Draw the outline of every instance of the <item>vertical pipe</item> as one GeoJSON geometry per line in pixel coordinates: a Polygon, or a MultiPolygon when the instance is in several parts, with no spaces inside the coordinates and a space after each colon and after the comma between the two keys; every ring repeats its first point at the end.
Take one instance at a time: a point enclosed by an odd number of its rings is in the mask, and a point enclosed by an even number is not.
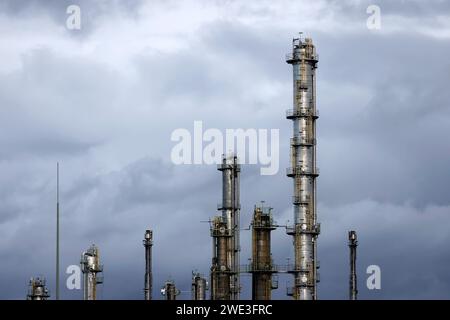
{"type": "Polygon", "coordinates": [[[59,288],[60,290],[59,281],[59,230],[59,163],[57,163],[57,193],[56,214],[56,291],[56,300],[59,300],[59,288]]]}
{"type": "Polygon", "coordinates": [[[350,270],[349,293],[349,299],[352,300],[357,300],[357,292],[358,294],[357,285],[356,262],[356,251],[358,243],[357,240],[357,236],[356,231],[349,231],[348,235],[349,239],[349,243],[348,244],[350,251],[350,270]]]}
{"type": "Polygon", "coordinates": [[[96,275],[95,273],[91,273],[90,276],[91,276],[91,280],[90,278],[92,284],[91,287],[91,299],[89,300],[96,300],[97,298],[97,292],[96,279],[96,275]]]}
{"type": "Polygon", "coordinates": [[[152,298],[152,272],[151,268],[152,262],[152,254],[153,236],[153,232],[150,230],[146,230],[145,237],[143,241],[143,242],[145,249],[145,278],[144,295],[144,299],[147,300],[151,300],[152,298]]]}
{"type": "Polygon", "coordinates": [[[168,292],[167,290],[167,300],[176,300],[176,289],[174,284],[169,284],[167,288],[168,292]]]}
{"type": "Polygon", "coordinates": [[[88,300],[88,295],[89,281],[85,263],[84,259],[85,255],[86,252],[83,252],[81,260],[81,265],[83,276],[83,300],[88,300]]]}
{"type": "Polygon", "coordinates": [[[234,242],[233,246],[234,250],[233,255],[233,259],[234,263],[233,268],[233,285],[234,291],[231,297],[235,300],[239,300],[240,292],[240,251],[240,184],[239,175],[240,169],[237,158],[235,155],[233,158],[232,176],[233,186],[232,211],[233,213],[233,234],[234,242]]]}
{"type": "Polygon", "coordinates": [[[213,241],[212,242],[212,264],[210,270],[210,282],[211,286],[210,297],[211,300],[217,300],[217,271],[218,265],[217,260],[218,262],[217,253],[217,239],[215,235],[216,234],[215,227],[215,220],[219,219],[219,217],[215,217],[214,221],[210,221],[210,233],[213,241]]]}
{"type": "Polygon", "coordinates": [[[317,222],[316,197],[316,179],[318,172],[316,165],[316,121],[318,117],[316,109],[315,89],[315,70],[317,66],[318,59],[311,39],[307,38],[305,40],[299,39],[294,39],[292,53],[287,58],[287,63],[293,65],[293,109],[287,111],[287,118],[293,121],[293,136],[291,140],[291,166],[287,171],[287,176],[293,178],[294,182],[293,208],[294,214],[294,225],[287,228],[287,233],[293,237],[294,249],[294,265],[290,271],[294,276],[295,282],[292,292],[293,299],[304,300],[312,300],[317,299],[317,284],[318,280],[317,269],[317,238],[320,231],[320,226],[317,222]]]}

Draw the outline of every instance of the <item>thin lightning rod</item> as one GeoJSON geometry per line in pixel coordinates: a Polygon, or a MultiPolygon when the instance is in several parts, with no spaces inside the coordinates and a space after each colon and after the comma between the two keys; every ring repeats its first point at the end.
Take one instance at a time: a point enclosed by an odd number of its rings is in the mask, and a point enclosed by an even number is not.
{"type": "Polygon", "coordinates": [[[56,225],[57,223],[56,230],[56,300],[59,300],[59,249],[59,161],[57,164],[57,194],[56,215],[56,225]]]}

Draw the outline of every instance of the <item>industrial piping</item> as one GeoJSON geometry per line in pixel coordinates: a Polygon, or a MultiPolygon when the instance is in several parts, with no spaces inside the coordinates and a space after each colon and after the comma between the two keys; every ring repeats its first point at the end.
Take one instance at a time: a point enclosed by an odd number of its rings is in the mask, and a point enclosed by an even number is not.
{"type": "Polygon", "coordinates": [[[317,260],[317,238],[320,232],[320,226],[317,222],[316,195],[316,179],[318,172],[316,165],[316,120],[318,116],[316,109],[316,78],[315,71],[317,67],[318,59],[314,46],[310,38],[302,39],[293,39],[292,53],[287,55],[286,62],[293,66],[293,109],[287,110],[286,117],[293,121],[293,136],[291,140],[291,167],[287,169],[287,176],[293,178],[294,186],[293,202],[294,220],[293,226],[287,227],[287,233],[293,237],[294,249],[294,264],[290,271],[294,276],[294,286],[288,294],[297,300],[317,300],[318,265],[317,260]]]}

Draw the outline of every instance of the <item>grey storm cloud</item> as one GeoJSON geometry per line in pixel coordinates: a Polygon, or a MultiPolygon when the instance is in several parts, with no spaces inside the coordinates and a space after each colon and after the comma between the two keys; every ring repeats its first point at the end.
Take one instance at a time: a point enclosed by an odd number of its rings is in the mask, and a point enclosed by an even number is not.
{"type": "MultiPolygon", "coordinates": [[[[170,159],[172,131],[181,127],[193,131],[193,120],[202,120],[205,128],[276,128],[280,130],[280,172],[273,176],[261,176],[257,165],[243,165],[241,187],[242,227],[248,227],[254,205],[262,200],[273,207],[276,223],[285,226],[292,217],[291,202],[292,182],[284,174],[289,162],[289,139],[293,125],[283,116],[292,103],[292,69],[283,61],[297,32],[304,30],[312,37],[320,55],[318,74],[318,163],[321,174],[318,180],[318,216],[323,228],[318,242],[321,265],[320,299],[346,299],[348,282],[347,230],[356,229],[359,235],[358,269],[360,296],[364,299],[414,299],[447,298],[450,289],[448,244],[450,240],[449,170],[450,98],[447,88],[450,78],[449,47],[450,26],[433,16],[448,17],[448,1],[378,1],[382,16],[382,30],[366,30],[368,1],[318,1],[313,5],[304,1],[233,1],[193,2],[129,1],[3,1],[0,6],[0,30],[5,30],[0,47],[0,219],[1,299],[24,299],[29,277],[39,275],[47,277],[50,289],[54,291],[55,162],[61,163],[62,267],[79,263],[80,253],[93,243],[99,246],[106,277],[99,296],[105,299],[142,299],[144,265],[142,240],[146,228],[154,229],[154,297],[159,298],[159,287],[171,276],[182,290],[189,290],[192,269],[208,275],[211,261],[211,242],[207,220],[216,214],[221,195],[221,176],[214,165],[173,165],[170,159]],[[79,34],[65,29],[66,6],[78,3],[85,18],[79,34]],[[373,292],[365,288],[366,268],[373,263],[382,269],[382,290],[373,292]]],[[[273,256],[278,265],[293,255],[291,240],[280,227],[273,235],[273,256]]],[[[242,231],[242,263],[250,257],[250,232],[242,231]]],[[[283,300],[290,275],[280,275],[280,287],[273,296],[283,300]]],[[[62,298],[81,299],[81,291],[62,289],[62,298]]],[[[243,297],[250,298],[249,278],[243,276],[243,297]]],[[[182,298],[190,299],[190,293],[183,293],[182,298]]]]}
{"type": "Polygon", "coordinates": [[[84,27],[77,33],[72,33],[68,32],[66,36],[74,36],[81,37],[90,35],[98,26],[98,21],[114,12],[119,12],[132,18],[136,16],[143,1],[144,0],[130,0],[126,1],[114,0],[102,0],[98,1],[82,0],[16,0],[5,0],[0,3],[0,11],[19,19],[30,19],[34,17],[44,15],[56,23],[64,25],[69,17],[67,10],[72,4],[82,8],[81,17],[84,27]]]}

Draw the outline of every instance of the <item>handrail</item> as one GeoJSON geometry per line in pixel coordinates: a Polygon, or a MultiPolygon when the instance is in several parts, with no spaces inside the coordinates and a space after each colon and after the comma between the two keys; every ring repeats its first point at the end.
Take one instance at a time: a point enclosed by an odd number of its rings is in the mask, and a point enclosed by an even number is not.
{"type": "Polygon", "coordinates": [[[306,108],[302,107],[304,108],[294,109],[290,109],[286,110],[286,116],[287,118],[292,117],[309,116],[318,117],[319,115],[319,111],[312,108],[306,108]]]}

